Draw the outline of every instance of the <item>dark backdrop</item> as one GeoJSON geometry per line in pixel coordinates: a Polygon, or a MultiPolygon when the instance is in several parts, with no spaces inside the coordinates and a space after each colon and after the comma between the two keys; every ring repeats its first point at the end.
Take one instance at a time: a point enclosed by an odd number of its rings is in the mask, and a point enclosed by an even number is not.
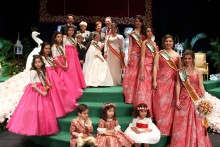
{"type": "MultiPolygon", "coordinates": [[[[206,33],[208,37],[199,41],[195,46],[194,50],[197,51],[201,50],[205,51],[209,49],[208,43],[210,38],[215,38],[220,35],[220,16],[218,12],[220,6],[217,4],[217,0],[157,0],[153,0],[153,26],[155,30],[156,34],[156,41],[160,47],[161,43],[161,38],[168,33],[174,36],[178,36],[181,42],[188,38],[190,39],[199,33],[206,33]]],[[[37,46],[31,37],[31,33],[33,28],[37,28],[37,31],[41,33],[40,38],[45,41],[51,41],[51,37],[53,32],[57,27],[61,23],[40,23],[38,18],[39,14],[39,0],[30,0],[28,1],[19,1],[13,2],[9,1],[5,1],[0,10],[0,37],[6,38],[11,40],[15,42],[17,38],[17,32],[21,32],[20,33],[21,42],[23,38],[29,38],[33,47],[37,46]]],[[[127,25],[119,25],[120,31],[123,35],[123,28],[127,25]]],[[[89,24],[88,29],[93,30],[95,25],[89,24]]],[[[94,8],[94,12],[99,10],[94,8]]],[[[54,2],[59,2],[58,0],[54,0],[54,2]]]]}

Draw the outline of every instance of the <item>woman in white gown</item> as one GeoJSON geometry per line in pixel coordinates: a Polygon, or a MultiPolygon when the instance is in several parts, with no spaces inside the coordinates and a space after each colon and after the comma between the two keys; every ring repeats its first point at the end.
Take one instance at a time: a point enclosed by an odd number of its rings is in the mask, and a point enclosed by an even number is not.
{"type": "Polygon", "coordinates": [[[123,70],[125,66],[124,59],[124,38],[122,35],[118,34],[117,33],[117,24],[113,23],[111,25],[111,35],[108,36],[105,42],[105,46],[104,50],[105,52],[104,57],[105,57],[109,67],[113,81],[115,86],[117,85],[121,85],[122,79],[122,70],[123,70]]]}
{"type": "Polygon", "coordinates": [[[103,45],[100,41],[100,36],[98,33],[94,33],[93,39],[94,39],[91,43],[91,44],[86,54],[85,62],[83,68],[83,72],[85,77],[86,85],[87,86],[97,87],[100,86],[112,86],[114,85],[113,82],[108,65],[104,58],[103,58],[101,50],[102,50],[103,46],[103,45]]]}

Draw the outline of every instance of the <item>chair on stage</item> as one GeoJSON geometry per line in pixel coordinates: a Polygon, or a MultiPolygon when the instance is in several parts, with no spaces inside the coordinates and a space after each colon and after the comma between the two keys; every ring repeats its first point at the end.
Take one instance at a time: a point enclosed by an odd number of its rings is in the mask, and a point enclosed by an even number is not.
{"type": "Polygon", "coordinates": [[[195,53],[195,67],[196,67],[200,70],[202,71],[204,79],[205,81],[205,79],[208,80],[209,76],[209,70],[208,63],[206,61],[206,53],[195,53]]]}

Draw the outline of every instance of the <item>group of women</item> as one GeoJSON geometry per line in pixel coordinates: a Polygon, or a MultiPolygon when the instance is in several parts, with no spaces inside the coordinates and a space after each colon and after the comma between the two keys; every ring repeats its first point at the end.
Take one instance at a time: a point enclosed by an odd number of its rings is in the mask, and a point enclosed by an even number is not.
{"type": "MultiPolygon", "coordinates": [[[[159,50],[159,48],[155,42],[151,39],[154,34],[152,27],[143,27],[143,19],[139,16],[137,16],[135,22],[135,28],[129,35],[129,42],[128,63],[125,70],[123,81],[123,91],[125,98],[125,102],[135,105],[134,107],[143,102],[148,105],[151,113],[151,117],[155,119],[155,122],[162,135],[172,136],[170,146],[174,147],[198,147],[202,146],[207,147],[212,146],[207,133],[206,128],[203,122],[203,118],[197,113],[194,96],[197,96],[197,100],[206,96],[203,84],[203,79],[202,74],[195,66],[194,60],[195,56],[193,50],[185,50],[182,60],[178,53],[173,50],[174,42],[173,36],[169,34],[165,35],[162,40],[162,49],[159,50]],[[184,81],[182,77],[186,77],[184,81]],[[185,76],[181,75],[185,74],[185,76]]],[[[220,101],[216,97],[214,101],[220,101]]]]}

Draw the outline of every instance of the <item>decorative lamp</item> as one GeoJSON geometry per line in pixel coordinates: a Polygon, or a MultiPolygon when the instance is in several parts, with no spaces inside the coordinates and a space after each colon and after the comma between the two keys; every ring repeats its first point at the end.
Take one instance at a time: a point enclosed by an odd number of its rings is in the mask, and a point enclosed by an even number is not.
{"type": "Polygon", "coordinates": [[[18,38],[16,43],[14,47],[14,51],[16,55],[22,55],[23,53],[23,45],[22,45],[20,40],[19,39],[19,32],[18,34],[18,38]]]}

